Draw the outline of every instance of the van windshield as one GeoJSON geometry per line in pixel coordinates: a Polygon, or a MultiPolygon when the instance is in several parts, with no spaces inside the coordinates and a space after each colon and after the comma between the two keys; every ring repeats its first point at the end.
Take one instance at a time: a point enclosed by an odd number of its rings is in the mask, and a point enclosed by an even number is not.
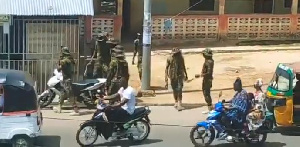
{"type": "Polygon", "coordinates": [[[284,92],[289,90],[290,88],[290,76],[287,71],[284,70],[280,68],[277,68],[275,73],[269,85],[271,87],[276,90],[284,92]]]}

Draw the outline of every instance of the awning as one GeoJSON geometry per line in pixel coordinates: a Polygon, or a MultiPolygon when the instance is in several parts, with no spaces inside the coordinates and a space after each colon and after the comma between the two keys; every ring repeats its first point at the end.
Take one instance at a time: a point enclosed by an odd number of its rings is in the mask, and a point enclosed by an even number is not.
{"type": "Polygon", "coordinates": [[[94,14],[93,0],[0,0],[0,15],[5,15],[26,16],[55,16],[59,15],[68,16],[72,16],[76,15],[80,16],[93,16],[94,14]]]}

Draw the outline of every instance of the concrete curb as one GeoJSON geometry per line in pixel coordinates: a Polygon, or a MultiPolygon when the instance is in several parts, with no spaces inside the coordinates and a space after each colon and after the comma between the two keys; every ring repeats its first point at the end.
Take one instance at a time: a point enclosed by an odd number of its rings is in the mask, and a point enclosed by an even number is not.
{"type": "MultiPolygon", "coordinates": [[[[300,46],[290,47],[273,47],[265,48],[261,47],[261,48],[253,46],[254,47],[248,47],[250,46],[245,47],[241,46],[239,47],[224,47],[223,49],[221,48],[211,48],[214,53],[240,53],[255,52],[259,52],[276,51],[289,51],[296,50],[296,51],[300,50],[300,46]],[[247,49],[240,49],[242,48],[249,48],[247,49]]],[[[192,49],[182,49],[182,53],[185,54],[195,54],[200,53],[206,48],[194,48],[192,49]]],[[[154,55],[166,55],[171,53],[171,49],[169,50],[164,50],[152,51],[151,53],[152,57],[154,55]]],[[[133,56],[133,53],[125,53],[127,57],[128,56],[133,56]]]]}

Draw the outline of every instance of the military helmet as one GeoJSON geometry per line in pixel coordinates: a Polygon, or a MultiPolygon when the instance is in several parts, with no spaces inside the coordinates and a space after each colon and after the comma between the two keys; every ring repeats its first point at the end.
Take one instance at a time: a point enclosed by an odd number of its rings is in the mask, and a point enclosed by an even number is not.
{"type": "Polygon", "coordinates": [[[210,48],[206,48],[206,49],[202,51],[203,55],[206,56],[212,56],[213,54],[211,49],[210,48]]]}
{"type": "Polygon", "coordinates": [[[107,41],[105,42],[111,47],[109,48],[113,48],[118,45],[118,41],[113,38],[111,38],[107,41]]]}
{"type": "Polygon", "coordinates": [[[70,54],[70,52],[68,48],[68,47],[65,46],[61,46],[61,53],[64,54],[70,54]]]}
{"type": "Polygon", "coordinates": [[[123,46],[119,45],[115,46],[112,50],[116,52],[120,52],[120,51],[124,52],[125,51],[123,46]]]}
{"type": "Polygon", "coordinates": [[[172,54],[175,54],[180,52],[182,51],[178,48],[176,47],[172,49],[172,54]]]}

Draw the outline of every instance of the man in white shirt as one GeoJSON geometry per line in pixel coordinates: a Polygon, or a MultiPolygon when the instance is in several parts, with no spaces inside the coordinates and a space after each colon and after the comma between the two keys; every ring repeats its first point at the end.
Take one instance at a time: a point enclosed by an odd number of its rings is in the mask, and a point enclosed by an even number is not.
{"type": "MultiPolygon", "coordinates": [[[[120,81],[120,85],[121,87],[118,92],[118,93],[106,97],[105,99],[121,99],[121,102],[120,102],[116,104],[107,106],[106,109],[110,109],[112,111],[108,112],[110,113],[109,121],[116,122],[125,123],[134,112],[135,111],[135,107],[136,101],[134,89],[130,86],[128,86],[128,79],[124,78],[123,77],[120,81]]],[[[121,130],[123,129],[122,125],[119,125],[119,126],[121,130]]]]}

